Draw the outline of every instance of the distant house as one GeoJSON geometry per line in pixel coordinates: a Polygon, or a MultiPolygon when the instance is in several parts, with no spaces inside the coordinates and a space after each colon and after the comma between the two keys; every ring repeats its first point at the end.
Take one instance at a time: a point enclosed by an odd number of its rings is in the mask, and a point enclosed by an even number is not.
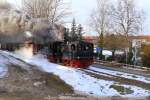
{"type": "Polygon", "coordinates": [[[142,44],[150,44],[150,36],[148,35],[142,35],[144,36],[141,35],[139,36],[130,36],[130,40],[132,41],[132,46],[135,47],[135,46],[139,48],[141,48],[142,44]]]}
{"type": "Polygon", "coordinates": [[[99,37],[97,36],[83,36],[83,40],[87,42],[93,43],[95,47],[97,46],[99,41],[99,37]]]}

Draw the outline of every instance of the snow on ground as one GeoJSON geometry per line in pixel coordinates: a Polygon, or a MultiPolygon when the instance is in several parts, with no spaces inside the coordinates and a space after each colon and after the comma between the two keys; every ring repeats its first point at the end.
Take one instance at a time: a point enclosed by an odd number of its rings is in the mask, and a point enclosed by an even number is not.
{"type": "Polygon", "coordinates": [[[108,56],[112,56],[112,52],[107,50],[103,50],[103,55],[108,56]]]}
{"type": "Polygon", "coordinates": [[[3,58],[4,57],[0,55],[0,78],[2,78],[6,75],[8,71],[7,64],[7,60],[3,58]]]}
{"type": "Polygon", "coordinates": [[[113,84],[113,82],[109,81],[102,80],[98,80],[87,75],[83,72],[78,70],[79,69],[70,68],[63,66],[51,63],[46,59],[45,59],[41,56],[37,56],[32,59],[27,61],[29,63],[39,66],[40,69],[50,73],[52,73],[56,75],[57,75],[68,84],[72,86],[73,87],[75,91],[79,91],[85,93],[99,95],[119,95],[115,90],[111,89],[109,89],[109,86],[113,84]]]}
{"type": "Polygon", "coordinates": [[[5,64],[11,64],[18,65],[27,70],[29,70],[29,67],[31,66],[28,66],[21,61],[20,61],[16,59],[14,59],[14,57],[20,59],[20,58],[24,59],[26,58],[23,58],[23,57],[16,54],[11,53],[4,51],[0,51],[0,57],[2,57],[4,63],[5,61],[5,64]]]}
{"type": "Polygon", "coordinates": [[[149,78],[142,76],[133,74],[125,73],[126,72],[113,71],[105,69],[93,67],[92,66],[88,68],[90,69],[88,70],[93,70],[98,72],[105,73],[107,74],[116,76],[126,78],[135,80],[140,81],[147,83],[150,83],[150,78],[149,78]]]}
{"type": "MultiPolygon", "coordinates": [[[[70,68],[63,66],[51,63],[41,55],[36,55],[38,56],[35,56],[31,59],[26,60],[28,59],[19,58],[21,59],[27,62],[28,63],[38,66],[38,68],[46,72],[52,73],[56,75],[57,75],[68,84],[72,86],[76,92],[80,92],[85,93],[92,95],[101,96],[115,96],[122,95],[119,92],[112,88],[109,88],[113,85],[117,83],[117,82],[112,81],[108,81],[100,79],[97,79],[88,75],[84,72],[79,70],[79,69],[70,68]]],[[[121,86],[128,88],[135,92],[128,94],[124,95],[126,96],[145,96],[150,95],[150,91],[148,90],[143,89],[139,87],[129,85],[125,85],[121,84],[121,86]]],[[[18,58],[20,57],[19,56],[8,52],[2,52],[6,55],[10,55],[15,57],[18,58]]],[[[118,84],[120,85],[119,82],[118,84]]]]}

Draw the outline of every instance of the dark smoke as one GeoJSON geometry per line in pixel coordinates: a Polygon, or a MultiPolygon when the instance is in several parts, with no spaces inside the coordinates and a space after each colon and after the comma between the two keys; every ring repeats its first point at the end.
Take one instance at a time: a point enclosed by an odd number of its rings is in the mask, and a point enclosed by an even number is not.
{"type": "Polygon", "coordinates": [[[63,27],[57,26],[59,25],[54,25],[54,27],[51,27],[48,22],[48,20],[44,19],[32,19],[27,15],[23,13],[20,11],[16,10],[11,7],[11,5],[6,3],[7,4],[0,4],[0,43],[22,43],[28,40],[30,38],[26,36],[25,32],[27,31],[31,32],[32,36],[30,39],[34,42],[37,43],[46,43],[54,41],[61,41],[62,39],[62,37],[63,27]]]}

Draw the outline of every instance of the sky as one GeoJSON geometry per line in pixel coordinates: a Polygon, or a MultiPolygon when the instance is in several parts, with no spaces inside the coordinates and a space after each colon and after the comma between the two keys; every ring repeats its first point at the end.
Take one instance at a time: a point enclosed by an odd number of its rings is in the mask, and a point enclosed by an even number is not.
{"type": "MultiPolygon", "coordinates": [[[[72,13],[66,20],[67,23],[71,23],[73,18],[75,18],[77,23],[79,24],[83,24],[82,25],[86,31],[86,33],[93,35],[95,34],[92,29],[89,25],[89,17],[92,11],[92,10],[96,8],[96,0],[65,0],[69,6],[69,9],[70,7],[72,13]]],[[[150,35],[150,0],[135,0],[138,2],[136,2],[138,6],[142,8],[145,12],[145,16],[146,18],[143,30],[143,32],[141,32],[141,34],[150,35]]],[[[20,4],[20,0],[7,0],[14,4],[20,4]]],[[[113,0],[115,1],[117,0],[113,0]]]]}
{"type": "Polygon", "coordinates": [[[144,25],[143,34],[150,35],[150,0],[138,0],[139,4],[143,9],[145,13],[145,17],[146,17],[144,25]]]}

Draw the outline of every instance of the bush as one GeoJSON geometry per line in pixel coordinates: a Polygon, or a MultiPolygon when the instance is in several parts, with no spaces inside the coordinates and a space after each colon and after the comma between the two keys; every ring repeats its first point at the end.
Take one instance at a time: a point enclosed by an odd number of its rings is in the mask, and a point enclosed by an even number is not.
{"type": "Polygon", "coordinates": [[[113,57],[111,57],[113,56],[109,57],[105,60],[109,61],[113,61],[113,57]]]}
{"type": "Polygon", "coordinates": [[[134,91],[129,88],[126,88],[122,86],[114,84],[115,85],[111,85],[110,88],[112,88],[119,92],[121,95],[132,94],[134,91]]]}
{"type": "Polygon", "coordinates": [[[141,55],[142,59],[143,66],[145,66],[150,68],[150,45],[144,45],[142,48],[142,57],[141,55]]]}
{"type": "Polygon", "coordinates": [[[150,53],[148,54],[144,54],[142,57],[142,59],[143,65],[150,68],[150,53]]]}

